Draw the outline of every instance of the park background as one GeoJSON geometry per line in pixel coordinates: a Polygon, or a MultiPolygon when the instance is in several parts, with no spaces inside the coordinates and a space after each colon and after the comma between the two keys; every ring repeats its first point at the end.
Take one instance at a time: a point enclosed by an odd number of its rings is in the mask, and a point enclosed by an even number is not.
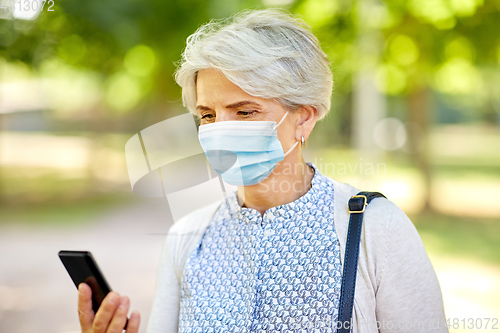
{"type": "Polygon", "coordinates": [[[0,332],[79,333],[75,289],[56,255],[60,249],[91,249],[113,288],[131,298],[131,308],[142,312],[141,332],[145,331],[153,296],[156,268],[164,236],[172,222],[169,206],[165,198],[141,198],[132,192],[125,157],[125,143],[135,134],[152,125],[186,112],[180,101],[180,91],[172,76],[188,35],[204,22],[229,16],[242,9],[284,8],[300,15],[311,26],[332,63],[335,85],[330,114],[318,123],[306,147],[304,156],[328,176],[366,190],[379,190],[405,210],[419,231],[440,280],[447,317],[451,319],[451,332],[485,332],[486,318],[500,318],[500,75],[500,0],[295,0],[174,0],[170,1],[140,0],[56,0],[47,2],[40,13],[41,2],[31,0],[27,4],[0,0],[0,332]],[[472,317],[476,328],[467,329],[472,317]]]}

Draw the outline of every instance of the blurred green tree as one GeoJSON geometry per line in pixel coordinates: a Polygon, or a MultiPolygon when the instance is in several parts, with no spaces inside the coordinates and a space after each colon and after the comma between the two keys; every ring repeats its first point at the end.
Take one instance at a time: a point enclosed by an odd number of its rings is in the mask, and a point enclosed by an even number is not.
{"type": "MultiPolygon", "coordinates": [[[[123,122],[127,122],[127,111],[140,111],[142,121],[137,126],[164,119],[165,115],[173,106],[171,102],[180,100],[180,90],[173,80],[173,74],[188,35],[194,32],[200,24],[214,18],[220,18],[247,7],[260,4],[256,1],[236,0],[229,3],[217,0],[206,1],[200,0],[161,1],[151,0],[146,1],[126,0],[118,2],[110,0],[63,0],[56,1],[53,12],[42,11],[34,21],[7,19],[0,20],[0,57],[12,62],[20,61],[46,73],[57,69],[54,59],[77,69],[88,70],[98,73],[101,82],[103,100],[109,109],[118,111],[123,122]]],[[[96,120],[91,127],[97,129],[106,125],[104,110],[96,109],[93,113],[96,120]]],[[[138,118],[132,117],[128,121],[133,125],[138,118]]]]}
{"type": "MultiPolygon", "coordinates": [[[[403,96],[406,100],[407,120],[414,125],[408,127],[410,151],[413,161],[425,176],[427,188],[426,208],[430,208],[430,192],[432,176],[427,147],[425,141],[431,120],[431,99],[429,95],[432,90],[450,97],[450,101],[459,107],[464,104],[471,106],[489,122],[499,122],[500,104],[500,0],[395,0],[387,1],[361,0],[353,1],[303,0],[295,2],[293,9],[302,14],[305,20],[310,23],[322,42],[334,65],[336,93],[344,96],[353,90],[355,75],[367,67],[372,72],[375,85],[381,93],[391,96],[403,96]]],[[[339,112],[344,116],[339,123],[347,123],[346,112],[339,112]]],[[[372,111],[365,108],[364,113],[372,111]]]]}

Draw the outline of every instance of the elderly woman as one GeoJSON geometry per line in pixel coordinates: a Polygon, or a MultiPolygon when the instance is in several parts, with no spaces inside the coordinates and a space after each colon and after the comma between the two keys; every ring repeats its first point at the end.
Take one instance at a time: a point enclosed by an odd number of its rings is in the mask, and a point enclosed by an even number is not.
{"type": "MultiPolygon", "coordinates": [[[[210,162],[226,183],[238,186],[223,201],[198,209],[175,223],[170,230],[161,256],[154,302],[147,329],[147,333],[200,332],[309,332],[335,332],[341,307],[340,298],[349,219],[348,201],[358,190],[322,175],[315,165],[303,161],[302,150],[316,122],[324,117],[329,109],[333,82],[329,63],[317,40],[304,22],[280,11],[266,10],[240,13],[230,22],[205,24],[189,38],[175,79],[181,87],[185,106],[201,119],[198,138],[210,162]]],[[[441,292],[436,276],[417,231],[403,212],[390,201],[379,197],[366,208],[361,236],[352,317],[352,332],[447,332],[441,292]]],[[[92,323],[91,316],[81,316],[83,332],[117,332],[124,326],[128,300],[123,296],[121,309],[119,295],[113,292],[108,295],[92,323]]],[[[89,309],[90,291],[83,285],[80,295],[81,308],[89,309]]],[[[139,322],[137,313],[133,313],[129,321],[127,333],[136,333],[139,322]]]]}

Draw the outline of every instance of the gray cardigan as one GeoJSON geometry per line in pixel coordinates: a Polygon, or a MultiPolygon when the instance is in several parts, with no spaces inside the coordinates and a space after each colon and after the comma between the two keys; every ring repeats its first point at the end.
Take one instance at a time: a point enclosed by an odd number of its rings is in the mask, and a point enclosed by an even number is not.
{"type": "MultiPolygon", "coordinates": [[[[448,332],[440,287],[434,270],[415,227],[402,210],[389,200],[378,198],[373,200],[367,208],[364,216],[354,301],[352,333],[393,332],[415,333],[420,332],[448,332]]],[[[180,284],[185,264],[190,254],[198,245],[208,224],[222,201],[218,201],[195,211],[176,222],[170,229],[163,247],[157,273],[156,288],[152,309],[147,328],[147,333],[173,333],[178,331],[178,323],[180,296],[180,284]]],[[[332,180],[334,187],[334,223],[340,243],[342,265],[343,264],[349,218],[347,203],[350,197],[360,191],[349,185],[332,180]]]]}

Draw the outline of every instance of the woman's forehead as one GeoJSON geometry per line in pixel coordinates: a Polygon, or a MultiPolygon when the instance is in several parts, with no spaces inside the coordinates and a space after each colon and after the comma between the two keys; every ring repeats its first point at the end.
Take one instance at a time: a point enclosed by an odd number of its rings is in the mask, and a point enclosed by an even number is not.
{"type": "Polygon", "coordinates": [[[197,91],[197,109],[201,109],[218,107],[231,108],[236,108],[245,106],[260,107],[264,107],[276,103],[275,101],[250,95],[228,79],[218,70],[210,68],[210,69],[199,70],[196,89],[197,91]]]}
{"type": "Polygon", "coordinates": [[[215,69],[209,68],[211,69],[204,69],[199,71],[197,78],[196,89],[197,87],[197,96],[198,100],[202,99],[219,98],[223,96],[231,94],[231,95],[252,97],[244,91],[239,87],[226,78],[221,72],[215,69]]]}

